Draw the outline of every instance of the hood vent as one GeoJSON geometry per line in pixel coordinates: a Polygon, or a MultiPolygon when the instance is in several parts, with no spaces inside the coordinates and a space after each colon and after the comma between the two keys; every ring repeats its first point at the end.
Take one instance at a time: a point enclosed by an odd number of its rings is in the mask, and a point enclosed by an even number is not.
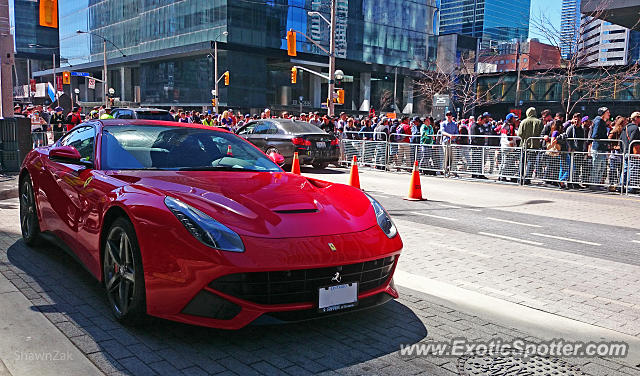
{"type": "Polygon", "coordinates": [[[282,214],[299,214],[310,213],[314,213],[318,212],[318,209],[314,209],[302,209],[282,210],[274,210],[274,212],[282,214]]]}

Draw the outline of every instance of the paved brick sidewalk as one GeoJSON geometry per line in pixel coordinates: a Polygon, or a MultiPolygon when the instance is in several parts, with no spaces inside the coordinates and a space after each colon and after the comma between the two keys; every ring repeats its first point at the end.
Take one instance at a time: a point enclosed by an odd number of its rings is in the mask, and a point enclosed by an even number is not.
{"type": "Polygon", "coordinates": [[[510,241],[452,230],[403,220],[396,220],[405,245],[403,257],[398,265],[399,269],[502,299],[640,337],[640,266],[611,261],[524,244],[516,245],[510,241]]]}
{"type": "MultiPolygon", "coordinates": [[[[34,249],[25,246],[20,239],[17,204],[17,199],[0,201],[0,272],[7,278],[32,302],[33,306],[43,314],[106,374],[159,375],[250,374],[323,374],[327,375],[394,374],[457,375],[458,358],[421,357],[401,358],[398,353],[400,345],[429,340],[448,340],[462,336],[475,340],[498,337],[508,340],[518,337],[537,340],[528,334],[437,304],[428,296],[401,288],[401,299],[374,310],[304,323],[270,326],[253,326],[234,332],[206,329],[152,319],[145,327],[134,329],[121,326],[111,318],[102,288],[84,269],[65,253],[50,246],[34,249]]],[[[589,375],[632,375],[638,372],[618,362],[596,358],[566,360],[589,375]]]]}

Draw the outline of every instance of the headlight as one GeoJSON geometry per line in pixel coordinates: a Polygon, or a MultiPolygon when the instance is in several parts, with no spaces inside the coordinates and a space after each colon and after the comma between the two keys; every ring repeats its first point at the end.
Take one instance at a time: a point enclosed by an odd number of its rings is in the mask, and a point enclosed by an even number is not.
{"type": "Polygon", "coordinates": [[[171,197],[167,196],[164,201],[166,205],[192,235],[201,242],[209,247],[224,251],[237,252],[244,252],[244,245],[239,235],[219,222],[199,210],[188,205],[183,202],[171,197]]]}
{"type": "Polygon", "coordinates": [[[370,201],[374,210],[379,227],[381,228],[388,238],[394,238],[397,234],[397,229],[395,225],[381,204],[377,202],[374,198],[369,195],[365,193],[365,194],[370,201]]]}

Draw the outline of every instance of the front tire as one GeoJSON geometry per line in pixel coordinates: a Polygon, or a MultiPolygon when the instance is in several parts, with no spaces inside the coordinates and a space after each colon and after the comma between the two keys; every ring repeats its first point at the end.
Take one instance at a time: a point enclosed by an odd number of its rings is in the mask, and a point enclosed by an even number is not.
{"type": "Polygon", "coordinates": [[[114,221],[108,230],[104,245],[103,272],[103,278],[106,292],[112,312],[117,320],[125,324],[138,324],[146,315],[145,288],[141,256],[137,238],[132,223],[127,219],[120,217],[114,221]]]}
{"type": "Polygon", "coordinates": [[[38,244],[40,239],[40,230],[35,198],[33,191],[33,186],[29,175],[26,175],[20,184],[19,192],[21,231],[23,239],[28,246],[33,246],[38,244]]]}

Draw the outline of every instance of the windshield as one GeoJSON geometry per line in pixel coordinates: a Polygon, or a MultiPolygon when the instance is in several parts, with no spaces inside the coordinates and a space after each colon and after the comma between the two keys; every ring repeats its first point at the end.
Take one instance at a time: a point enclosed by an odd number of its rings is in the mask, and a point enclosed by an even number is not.
{"type": "Polygon", "coordinates": [[[137,111],[136,114],[138,119],[153,120],[172,121],[176,121],[173,117],[169,112],[165,111],[137,111]]]}
{"type": "Polygon", "coordinates": [[[146,125],[107,126],[103,129],[102,144],[102,170],[144,169],[191,170],[248,171],[282,171],[279,167],[253,146],[234,134],[212,130],[181,127],[146,125]]]}
{"type": "Polygon", "coordinates": [[[306,122],[298,121],[286,122],[288,121],[284,121],[280,123],[283,129],[288,133],[296,134],[303,133],[327,133],[315,125],[306,122]]]}

